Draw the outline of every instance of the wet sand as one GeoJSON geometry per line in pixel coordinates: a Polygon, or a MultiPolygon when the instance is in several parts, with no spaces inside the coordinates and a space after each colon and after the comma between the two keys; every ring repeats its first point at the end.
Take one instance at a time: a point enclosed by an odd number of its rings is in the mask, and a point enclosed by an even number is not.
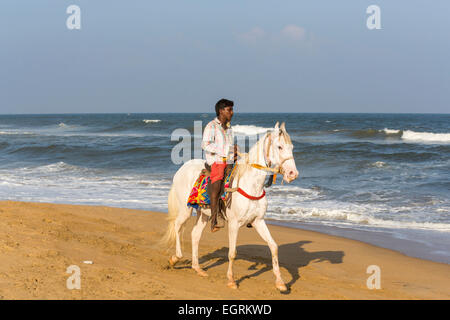
{"type": "Polygon", "coordinates": [[[199,251],[201,265],[210,276],[202,279],[190,267],[191,248],[190,243],[190,231],[196,218],[192,217],[187,223],[184,235],[184,257],[174,268],[170,268],[167,261],[173,250],[167,251],[157,245],[165,230],[166,222],[164,213],[97,206],[86,206],[0,201],[0,299],[450,299],[450,265],[409,257],[398,252],[357,241],[316,232],[271,225],[269,229],[279,246],[279,258],[282,275],[289,289],[285,294],[276,290],[272,271],[270,251],[265,243],[253,229],[242,228],[238,236],[237,255],[234,265],[234,273],[239,287],[235,290],[228,288],[226,275],[228,242],[226,229],[213,234],[209,230],[209,224],[203,235],[199,251]],[[71,276],[66,271],[71,264],[80,267],[81,289],[67,289],[67,279],[71,276]],[[367,273],[367,268],[373,264],[380,268],[381,289],[367,289],[367,279],[372,275],[367,273]],[[87,265],[82,261],[93,261],[87,265]]]}

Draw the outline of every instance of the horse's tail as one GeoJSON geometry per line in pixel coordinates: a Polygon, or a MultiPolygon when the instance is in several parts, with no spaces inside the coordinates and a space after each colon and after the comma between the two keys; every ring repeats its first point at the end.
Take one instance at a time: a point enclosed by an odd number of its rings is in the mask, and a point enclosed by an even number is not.
{"type": "Polygon", "coordinates": [[[176,238],[175,225],[175,221],[178,215],[179,211],[175,190],[173,184],[169,192],[168,201],[168,216],[167,218],[168,224],[166,232],[160,241],[160,245],[161,245],[167,248],[174,246],[176,238]]]}

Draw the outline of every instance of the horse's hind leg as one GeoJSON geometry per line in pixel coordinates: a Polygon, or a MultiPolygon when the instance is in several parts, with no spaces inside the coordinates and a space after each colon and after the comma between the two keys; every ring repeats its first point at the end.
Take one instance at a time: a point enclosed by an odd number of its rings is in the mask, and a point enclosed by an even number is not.
{"type": "Polygon", "coordinates": [[[175,265],[175,263],[179,261],[183,256],[182,254],[181,243],[181,231],[183,226],[187,220],[191,215],[192,211],[192,208],[183,208],[185,209],[181,209],[174,223],[174,227],[176,236],[176,254],[169,259],[169,262],[171,266],[175,265]]]}
{"type": "Polygon", "coordinates": [[[282,291],[286,291],[287,289],[285,284],[281,276],[278,259],[278,247],[273,239],[267,226],[264,220],[260,219],[256,219],[252,224],[260,236],[267,242],[269,247],[271,251],[272,257],[273,271],[276,278],[276,288],[282,291]]]}
{"type": "Polygon", "coordinates": [[[198,249],[199,243],[201,236],[203,230],[207,224],[208,220],[208,216],[207,216],[199,211],[197,214],[199,215],[197,221],[197,222],[193,229],[191,233],[192,241],[192,267],[198,274],[199,275],[204,277],[208,276],[206,272],[202,269],[200,268],[198,258],[198,249]]]}

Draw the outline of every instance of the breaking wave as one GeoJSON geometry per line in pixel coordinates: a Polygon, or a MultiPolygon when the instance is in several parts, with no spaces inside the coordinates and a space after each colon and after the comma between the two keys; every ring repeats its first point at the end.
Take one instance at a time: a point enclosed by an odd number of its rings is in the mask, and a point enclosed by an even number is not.
{"type": "Polygon", "coordinates": [[[410,130],[393,129],[385,128],[381,130],[371,129],[357,130],[350,133],[352,137],[360,139],[371,138],[376,138],[383,139],[388,137],[392,139],[393,138],[399,139],[404,142],[419,143],[450,143],[450,133],[417,132],[410,130]]]}
{"type": "Polygon", "coordinates": [[[390,129],[386,128],[382,130],[379,130],[387,135],[399,135],[402,140],[420,142],[429,142],[446,143],[450,142],[450,133],[443,133],[421,132],[417,132],[410,130],[402,130],[390,129]]]}
{"type": "Polygon", "coordinates": [[[251,125],[236,125],[232,126],[234,134],[241,135],[256,135],[263,134],[269,131],[273,130],[273,128],[267,128],[251,125]]]}
{"type": "Polygon", "coordinates": [[[403,140],[414,141],[435,142],[449,143],[450,141],[450,133],[436,133],[420,132],[416,132],[408,130],[404,131],[403,130],[402,138],[403,140]]]}

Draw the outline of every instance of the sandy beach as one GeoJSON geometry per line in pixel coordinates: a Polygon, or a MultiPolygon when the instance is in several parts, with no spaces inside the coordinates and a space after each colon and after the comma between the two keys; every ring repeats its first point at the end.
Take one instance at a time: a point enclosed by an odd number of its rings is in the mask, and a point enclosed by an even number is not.
{"type": "Polygon", "coordinates": [[[0,299],[450,299],[450,265],[409,257],[397,252],[356,241],[314,232],[269,225],[272,234],[279,247],[279,258],[282,275],[289,289],[288,293],[281,293],[275,288],[269,249],[253,229],[244,228],[240,229],[234,272],[239,287],[235,290],[227,288],[226,279],[228,242],[226,230],[213,234],[206,228],[200,246],[200,263],[210,276],[202,279],[190,267],[191,248],[190,243],[190,232],[196,217],[188,220],[184,237],[184,258],[173,268],[169,268],[167,260],[171,252],[156,246],[166,227],[165,213],[105,207],[2,201],[0,207],[0,299]],[[65,272],[70,265],[77,265],[81,271],[81,289],[68,290],[66,281],[71,275],[65,272]],[[367,289],[367,280],[371,275],[366,272],[369,265],[377,265],[380,269],[381,289],[367,289]],[[83,261],[93,261],[89,265],[83,261]]]}

